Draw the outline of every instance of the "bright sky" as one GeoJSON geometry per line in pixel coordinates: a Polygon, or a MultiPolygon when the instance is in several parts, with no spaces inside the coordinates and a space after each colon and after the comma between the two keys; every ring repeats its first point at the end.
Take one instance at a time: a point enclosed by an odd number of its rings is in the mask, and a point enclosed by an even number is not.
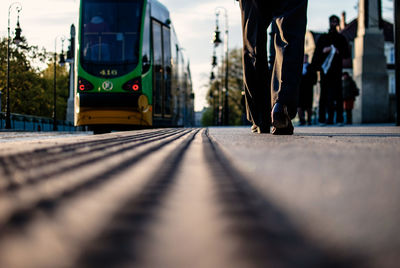
{"type": "MultiPolygon", "coordinates": [[[[175,0],[159,0],[170,9],[173,23],[177,32],[180,43],[190,61],[194,90],[196,95],[195,110],[201,110],[206,104],[205,99],[211,66],[212,47],[211,40],[215,26],[215,8],[223,7],[227,10],[230,34],[229,47],[234,48],[241,47],[240,11],[237,2],[233,0],[205,0],[201,1],[175,0]]],[[[53,52],[56,37],[57,39],[57,50],[61,51],[60,37],[64,35],[68,38],[70,25],[77,22],[79,0],[19,0],[23,8],[20,14],[20,24],[23,31],[22,34],[27,37],[29,44],[43,46],[53,52]]],[[[333,14],[340,15],[343,10],[347,12],[347,21],[354,19],[357,15],[356,7],[359,0],[309,0],[308,19],[308,28],[317,31],[326,31],[328,27],[328,17],[333,14]]],[[[7,27],[8,7],[15,1],[9,0],[0,0],[0,36],[7,36],[7,27]]],[[[383,0],[384,18],[393,22],[392,2],[388,0],[383,0]]],[[[11,11],[11,29],[15,28],[17,13],[14,7],[11,11]]],[[[220,28],[224,30],[224,21],[221,17],[220,28]]]]}

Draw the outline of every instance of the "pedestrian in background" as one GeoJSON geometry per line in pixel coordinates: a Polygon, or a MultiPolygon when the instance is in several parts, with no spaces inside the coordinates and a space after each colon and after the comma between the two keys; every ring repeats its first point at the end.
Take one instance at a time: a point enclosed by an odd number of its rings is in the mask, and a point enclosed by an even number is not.
{"type": "Polygon", "coordinates": [[[354,105],[355,98],[359,95],[359,90],[356,85],[356,84],[348,72],[344,72],[343,75],[342,85],[343,87],[343,107],[346,113],[346,124],[352,124],[352,112],[354,105]]]}
{"type": "Polygon", "coordinates": [[[297,115],[298,90],[301,77],[305,34],[307,18],[307,8],[308,0],[281,0],[277,1],[255,0],[239,0],[240,4],[242,20],[243,46],[243,70],[247,119],[253,124],[251,130],[255,133],[269,133],[272,123],[272,134],[279,135],[292,135],[294,130],[291,120],[297,115]],[[275,55],[273,65],[270,72],[268,67],[267,46],[267,29],[273,20],[276,25],[277,32],[274,36],[275,55]]]}
{"type": "Polygon", "coordinates": [[[306,124],[311,125],[312,123],[312,115],[313,93],[313,88],[317,80],[317,76],[315,72],[309,62],[309,58],[307,54],[304,55],[303,69],[301,80],[299,93],[298,114],[301,126],[306,124]],[[305,120],[307,115],[307,121],[305,120]]]}
{"type": "Polygon", "coordinates": [[[330,27],[329,32],[322,35],[317,42],[313,58],[312,64],[316,69],[320,71],[320,84],[321,88],[319,104],[319,122],[322,124],[334,124],[334,117],[336,111],[336,123],[343,124],[343,111],[342,78],[343,60],[350,60],[350,52],[348,43],[344,36],[338,32],[339,22],[339,18],[333,14],[329,19],[330,27]],[[328,113],[328,118],[326,118],[326,113],[328,113]]]}

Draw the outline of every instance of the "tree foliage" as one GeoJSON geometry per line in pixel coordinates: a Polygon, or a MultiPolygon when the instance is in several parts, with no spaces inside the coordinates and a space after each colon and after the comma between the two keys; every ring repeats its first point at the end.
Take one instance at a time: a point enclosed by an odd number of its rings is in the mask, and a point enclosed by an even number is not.
{"type": "MultiPolygon", "coordinates": [[[[36,46],[30,46],[25,39],[19,46],[10,43],[10,86],[9,90],[10,94],[10,109],[12,113],[51,117],[53,112],[53,96],[54,66],[51,54],[44,49],[40,49],[36,46]]],[[[68,96],[68,73],[64,67],[57,66],[57,119],[65,119],[66,109],[66,104],[68,96]]],[[[0,87],[2,94],[2,111],[5,112],[7,79],[7,39],[3,38],[0,42],[0,87]]]]}
{"type": "MultiPolygon", "coordinates": [[[[229,55],[228,74],[228,89],[229,121],[229,125],[240,125],[244,124],[243,119],[244,109],[243,104],[242,93],[243,87],[242,68],[241,49],[235,49],[230,51],[229,55]]],[[[223,98],[225,94],[223,90],[225,83],[225,61],[222,65],[224,66],[218,66],[216,76],[216,78],[210,82],[207,98],[207,102],[210,106],[203,115],[202,121],[203,125],[217,125],[219,113],[218,110],[223,104],[223,98]]]]}
{"type": "Polygon", "coordinates": [[[202,126],[210,126],[215,125],[214,118],[214,114],[213,116],[214,111],[212,107],[207,107],[209,108],[204,109],[203,116],[202,114],[201,122],[202,126]]]}

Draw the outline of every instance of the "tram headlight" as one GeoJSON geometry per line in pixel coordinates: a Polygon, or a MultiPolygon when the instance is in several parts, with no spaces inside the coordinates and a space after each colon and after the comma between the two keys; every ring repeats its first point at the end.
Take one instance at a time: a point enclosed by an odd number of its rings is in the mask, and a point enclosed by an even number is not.
{"type": "Polygon", "coordinates": [[[138,93],[141,92],[142,88],[141,87],[141,80],[140,78],[137,78],[130,80],[123,85],[122,88],[127,91],[136,92],[138,93]]]}
{"type": "Polygon", "coordinates": [[[78,77],[78,90],[79,92],[92,90],[94,88],[93,84],[92,84],[88,81],[87,80],[80,77],[78,77]]]}

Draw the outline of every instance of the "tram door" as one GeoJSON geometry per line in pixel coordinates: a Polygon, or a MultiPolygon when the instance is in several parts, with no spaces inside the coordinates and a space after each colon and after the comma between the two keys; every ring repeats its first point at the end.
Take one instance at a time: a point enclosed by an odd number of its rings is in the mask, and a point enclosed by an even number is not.
{"type": "Polygon", "coordinates": [[[172,99],[171,84],[171,69],[172,71],[171,61],[170,28],[162,24],[155,20],[152,21],[153,36],[153,52],[154,72],[153,83],[154,87],[153,96],[153,101],[154,117],[171,118],[172,114],[171,103],[172,99]]]}

